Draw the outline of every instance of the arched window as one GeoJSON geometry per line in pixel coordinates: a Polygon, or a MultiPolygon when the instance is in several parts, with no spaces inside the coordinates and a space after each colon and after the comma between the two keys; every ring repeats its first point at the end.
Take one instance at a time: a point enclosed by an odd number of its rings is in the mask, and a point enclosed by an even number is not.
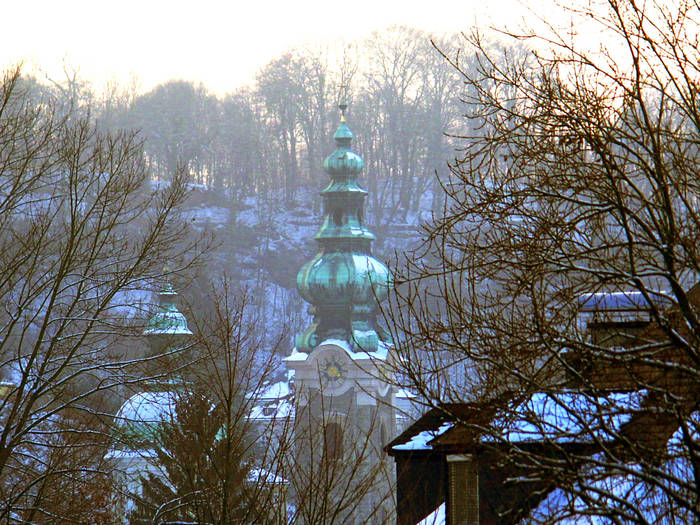
{"type": "Polygon", "coordinates": [[[324,460],[327,462],[334,462],[342,459],[344,454],[343,437],[343,433],[341,425],[336,422],[330,422],[325,425],[324,434],[324,460]]]}

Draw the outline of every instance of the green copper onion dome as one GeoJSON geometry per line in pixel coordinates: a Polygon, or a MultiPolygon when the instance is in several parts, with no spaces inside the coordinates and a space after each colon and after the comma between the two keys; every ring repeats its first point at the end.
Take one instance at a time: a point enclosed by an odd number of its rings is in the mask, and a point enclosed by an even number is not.
{"type": "Polygon", "coordinates": [[[347,341],[358,350],[375,351],[379,348],[380,337],[376,319],[377,301],[385,299],[392,280],[391,274],[386,265],[371,255],[371,243],[376,237],[363,223],[363,207],[367,192],[357,184],[356,176],[360,174],[364,166],[362,158],[350,149],[353,134],[345,122],[345,105],[340,105],[343,116],[335,134],[336,150],[324,160],[324,169],[332,179],[329,184],[321,193],[324,203],[324,216],[322,226],[314,238],[320,244],[320,252],[309,262],[302,267],[297,276],[297,288],[304,299],[313,305],[310,310],[314,315],[314,324],[296,338],[297,351],[308,352],[327,338],[339,338],[347,341]]]}
{"type": "Polygon", "coordinates": [[[349,149],[354,136],[352,132],[346,124],[342,119],[340,125],[334,136],[338,148],[326,158],[323,165],[324,169],[329,175],[342,177],[359,175],[364,167],[364,163],[361,157],[349,149]]]}
{"type": "Polygon", "coordinates": [[[176,305],[176,300],[177,294],[169,283],[158,294],[158,304],[157,311],[149,320],[143,335],[193,335],[188,327],[186,317],[178,309],[176,305]]]}
{"type": "Polygon", "coordinates": [[[168,282],[157,294],[158,303],[154,312],[148,321],[143,335],[147,336],[152,355],[157,355],[166,351],[170,348],[183,348],[188,345],[188,341],[192,333],[188,326],[186,317],[180,312],[177,306],[177,293],[168,282]]]}

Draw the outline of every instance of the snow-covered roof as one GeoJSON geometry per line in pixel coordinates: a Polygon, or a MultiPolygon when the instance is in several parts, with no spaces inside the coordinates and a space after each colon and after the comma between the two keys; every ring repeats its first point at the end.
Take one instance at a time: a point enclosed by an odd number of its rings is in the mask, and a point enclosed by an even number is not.
{"type": "Polygon", "coordinates": [[[170,328],[152,329],[148,329],[144,331],[144,335],[192,335],[192,333],[189,329],[180,327],[172,327],[170,328]]]}
{"type": "Polygon", "coordinates": [[[531,514],[533,522],[555,522],[567,525],[596,525],[601,523],[601,516],[592,512],[594,504],[604,516],[610,516],[611,509],[621,509],[626,512],[631,508],[649,523],[691,523],[696,521],[693,511],[680,505],[669,504],[659,505],[659,501],[667,501],[669,493],[681,495],[688,480],[693,478],[693,466],[687,455],[682,451],[674,449],[683,438],[683,432],[680,428],[668,442],[667,460],[655,467],[664,472],[664,489],[649,482],[645,468],[638,464],[628,463],[611,468],[609,458],[603,453],[595,454],[591,465],[577,479],[575,491],[563,487],[559,487],[550,492],[531,514]]]}
{"type": "Polygon", "coordinates": [[[250,393],[245,396],[247,397],[262,400],[274,400],[288,397],[291,393],[291,387],[287,381],[281,381],[272,384],[266,387],[260,392],[250,393]]]}
{"type": "Polygon", "coordinates": [[[157,457],[156,452],[152,449],[141,449],[137,450],[118,448],[110,448],[103,458],[106,460],[121,460],[144,459],[152,459],[157,457]]]}
{"type": "Polygon", "coordinates": [[[435,438],[443,434],[453,427],[455,423],[449,422],[445,422],[436,430],[424,430],[413,436],[405,443],[392,446],[393,450],[431,450],[432,448],[430,442],[435,438]]]}
{"type": "Polygon", "coordinates": [[[417,523],[416,525],[446,525],[446,514],[445,503],[443,503],[433,512],[417,523]]]}
{"type": "Polygon", "coordinates": [[[172,391],[162,391],[152,392],[148,391],[138,393],[133,395],[124,403],[115,416],[115,423],[143,422],[156,423],[170,421],[175,418],[175,409],[178,398],[177,393],[172,391]]]}
{"type": "Polygon", "coordinates": [[[283,359],[283,361],[304,361],[308,358],[308,354],[301,352],[297,351],[296,346],[292,351],[291,355],[290,355],[283,359]]]}
{"type": "Polygon", "coordinates": [[[245,395],[255,403],[248,418],[256,420],[269,420],[287,417],[294,414],[294,408],[291,384],[287,381],[279,381],[266,387],[260,392],[253,392],[245,395]]]}
{"type": "Polygon", "coordinates": [[[249,418],[253,420],[263,420],[267,421],[277,419],[283,419],[294,415],[294,405],[292,401],[285,399],[280,399],[282,400],[263,402],[257,404],[252,408],[250,413],[249,418]]]}
{"type": "MultiPolygon", "coordinates": [[[[595,436],[605,439],[612,432],[617,431],[624,422],[628,421],[633,413],[639,409],[646,390],[629,393],[610,393],[604,396],[593,396],[578,392],[546,393],[535,393],[523,402],[519,403],[516,408],[496,420],[493,425],[502,430],[501,438],[511,441],[547,440],[560,441],[573,441],[590,440],[595,436]]],[[[485,440],[491,440],[494,436],[486,436],[485,440]]]]}
{"type": "Polygon", "coordinates": [[[250,470],[247,476],[246,481],[253,483],[262,483],[270,485],[288,484],[288,481],[284,478],[275,474],[275,473],[262,468],[255,468],[250,470]]]}
{"type": "MultiPolygon", "coordinates": [[[[145,335],[193,335],[188,327],[186,317],[179,311],[174,303],[166,303],[159,306],[157,311],[149,320],[146,328],[143,333],[145,335]]],[[[158,294],[162,296],[166,294],[158,294]]]]}
{"type": "MultiPolygon", "coordinates": [[[[326,339],[317,346],[328,345],[334,345],[343,349],[352,360],[363,360],[370,359],[386,360],[390,346],[382,341],[379,341],[379,345],[377,350],[373,352],[355,352],[348,341],[341,339],[330,338],[326,339]]],[[[294,361],[304,361],[308,358],[309,354],[302,352],[300,352],[295,347],[291,354],[282,360],[287,362],[294,361]]]]}
{"type": "Polygon", "coordinates": [[[407,389],[403,388],[399,388],[396,392],[394,397],[401,398],[411,399],[416,397],[416,394],[407,389]]]}
{"type": "Polygon", "coordinates": [[[176,416],[176,406],[178,399],[178,394],[174,391],[145,391],[133,395],[121,406],[114,419],[115,427],[115,441],[113,449],[134,450],[141,456],[150,447],[149,443],[156,439],[162,424],[173,422],[176,416]]]}
{"type": "Polygon", "coordinates": [[[601,311],[608,310],[617,311],[630,310],[634,311],[638,310],[649,309],[652,303],[660,306],[669,305],[665,292],[649,291],[651,298],[651,302],[647,300],[641,292],[629,290],[631,291],[605,292],[587,293],[579,296],[578,301],[583,311],[601,311]]]}
{"type": "Polygon", "coordinates": [[[328,338],[319,344],[318,346],[327,345],[334,345],[339,347],[346,351],[349,355],[350,354],[354,353],[348,341],[342,339],[332,338],[328,338]]]}
{"type": "Polygon", "coordinates": [[[335,345],[345,350],[351,359],[355,360],[368,359],[379,359],[384,360],[387,356],[390,346],[380,340],[378,350],[373,352],[355,352],[348,341],[340,339],[329,338],[323,341],[319,346],[324,345],[335,345]]]}
{"type": "Polygon", "coordinates": [[[610,393],[596,397],[579,392],[535,393],[525,399],[513,403],[510,408],[495,414],[477,404],[457,404],[443,410],[433,409],[422,416],[390,444],[390,450],[398,451],[415,450],[433,450],[431,441],[441,436],[456,425],[457,419],[479,427],[493,429],[481,435],[482,442],[508,441],[513,442],[540,441],[573,442],[586,442],[595,439],[610,440],[640,408],[647,391],[638,391],[630,393],[610,393]],[[458,418],[449,415],[459,414],[458,418]]]}

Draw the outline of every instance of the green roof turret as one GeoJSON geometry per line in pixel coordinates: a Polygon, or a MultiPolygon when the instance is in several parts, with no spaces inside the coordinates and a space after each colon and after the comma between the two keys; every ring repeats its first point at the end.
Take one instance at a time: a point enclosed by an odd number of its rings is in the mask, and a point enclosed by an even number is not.
{"type": "Polygon", "coordinates": [[[376,237],[364,224],[363,217],[364,202],[367,192],[358,185],[356,178],[365,166],[362,158],[350,149],[354,135],[345,122],[345,104],[341,104],[341,122],[334,136],[337,148],[324,161],[324,169],[332,180],[321,193],[324,203],[324,216],[322,226],[314,238],[320,245],[320,251],[314,258],[302,267],[297,276],[297,288],[304,299],[313,305],[310,310],[314,315],[314,323],[303,333],[297,336],[296,345],[298,351],[308,352],[326,339],[337,338],[345,340],[358,350],[375,351],[379,348],[380,332],[376,319],[377,302],[385,298],[392,280],[391,274],[386,265],[371,255],[371,243],[376,237]]]}
{"type": "Polygon", "coordinates": [[[323,165],[325,171],[330,175],[342,178],[348,176],[355,176],[359,175],[364,167],[364,163],[361,157],[350,150],[351,142],[355,136],[345,122],[345,111],[348,105],[340,104],[340,108],[342,113],[340,124],[334,135],[334,139],[338,148],[326,158],[323,165]]]}
{"type": "Polygon", "coordinates": [[[193,335],[188,327],[186,317],[178,309],[176,303],[177,294],[170,283],[166,283],[163,289],[157,293],[158,301],[157,311],[150,318],[144,331],[144,335],[193,335]]]}
{"type": "Polygon", "coordinates": [[[177,304],[177,294],[170,283],[166,283],[156,294],[158,303],[153,314],[148,321],[143,335],[147,337],[152,356],[158,355],[165,352],[169,349],[186,347],[193,332],[189,329],[186,317],[179,310],[177,304]]]}

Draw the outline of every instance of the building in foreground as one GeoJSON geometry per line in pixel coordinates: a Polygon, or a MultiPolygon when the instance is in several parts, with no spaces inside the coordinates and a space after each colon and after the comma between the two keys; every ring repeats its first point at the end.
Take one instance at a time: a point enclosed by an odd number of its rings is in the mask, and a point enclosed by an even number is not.
{"type": "MultiPolygon", "coordinates": [[[[697,421],[698,386],[690,359],[671,345],[654,343],[666,340],[654,320],[650,303],[637,291],[587,294],[579,298],[580,321],[590,344],[608,351],[596,353],[567,350],[551,382],[558,386],[538,392],[504,391],[502,398],[481,402],[448,404],[427,412],[385,447],[397,465],[397,525],[431,523],[429,516],[440,517],[440,523],[475,525],[530,523],[604,523],[621,522],[605,518],[605,501],[627,513],[630,523],[692,523],[694,510],[682,507],[684,486],[693,491],[693,463],[682,451],[683,442],[697,442],[697,421]],[[662,490],[661,484],[645,483],[645,476],[664,479],[675,492],[662,490]],[[675,507],[666,498],[673,492],[681,503],[675,507]],[[653,352],[653,360],[644,354],[646,348],[653,352]]],[[[687,295],[700,298],[700,284],[687,295]]],[[[678,334],[685,333],[679,323],[678,334]]],[[[671,309],[667,318],[675,318],[671,309]]]]}

